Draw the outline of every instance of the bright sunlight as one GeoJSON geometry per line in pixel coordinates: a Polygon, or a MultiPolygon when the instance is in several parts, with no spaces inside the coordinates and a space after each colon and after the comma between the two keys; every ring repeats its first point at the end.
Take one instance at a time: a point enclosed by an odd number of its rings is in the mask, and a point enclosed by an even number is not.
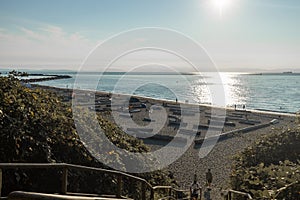
{"type": "Polygon", "coordinates": [[[223,14],[223,12],[224,10],[228,8],[232,5],[232,1],[234,0],[211,0],[212,2],[212,3],[217,10],[220,16],[221,18],[223,14]]]}

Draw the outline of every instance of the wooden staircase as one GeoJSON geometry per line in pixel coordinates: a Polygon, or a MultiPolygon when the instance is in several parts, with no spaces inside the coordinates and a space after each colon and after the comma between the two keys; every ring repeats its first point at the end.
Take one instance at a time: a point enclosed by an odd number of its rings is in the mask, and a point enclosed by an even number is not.
{"type": "MultiPolygon", "coordinates": [[[[112,200],[131,199],[125,196],[122,196],[123,180],[124,178],[131,179],[140,183],[141,189],[139,190],[141,199],[144,200],[148,199],[153,200],[155,199],[160,200],[185,200],[183,199],[190,200],[190,195],[189,190],[181,190],[174,188],[171,186],[153,186],[148,182],[144,179],[128,174],[119,171],[109,170],[91,167],[61,163],[0,163],[0,200],[70,200],[112,200]],[[9,195],[5,197],[1,197],[2,186],[3,178],[2,174],[3,170],[7,170],[9,169],[53,169],[62,171],[61,184],[61,189],[59,193],[51,194],[33,192],[23,191],[12,191],[9,195]],[[90,171],[102,173],[112,175],[112,177],[116,177],[117,190],[115,194],[111,195],[107,195],[74,193],[68,192],[68,171],[72,169],[73,170],[90,171]]],[[[226,200],[234,199],[234,197],[241,197],[244,199],[253,199],[249,193],[242,192],[233,190],[225,190],[221,192],[221,196],[226,200]]],[[[282,192],[295,185],[299,185],[300,181],[297,181],[275,191],[276,192],[276,196],[282,192]]],[[[202,196],[202,189],[200,189],[200,200],[201,200],[202,196]]]]}
{"type": "Polygon", "coordinates": [[[139,191],[141,193],[140,196],[142,200],[150,199],[152,200],[157,199],[189,199],[189,190],[181,190],[174,188],[170,186],[152,186],[149,182],[144,179],[128,174],[118,171],[77,165],[61,163],[0,163],[0,199],[17,200],[84,200],[109,200],[130,199],[130,198],[122,196],[123,180],[125,178],[136,181],[140,183],[141,187],[139,191]],[[61,188],[59,194],[50,194],[33,192],[23,191],[13,191],[6,197],[1,197],[2,183],[2,171],[8,169],[53,169],[62,171],[61,184],[61,188]],[[96,172],[111,175],[116,178],[117,192],[113,195],[100,195],[88,194],[72,193],[68,192],[68,171],[72,169],[73,170],[96,172]],[[181,194],[185,193],[184,197],[180,198],[179,195],[183,195],[181,194]],[[160,191],[160,195],[158,198],[158,191],[160,191]],[[163,194],[163,197],[160,196],[163,194]]]}

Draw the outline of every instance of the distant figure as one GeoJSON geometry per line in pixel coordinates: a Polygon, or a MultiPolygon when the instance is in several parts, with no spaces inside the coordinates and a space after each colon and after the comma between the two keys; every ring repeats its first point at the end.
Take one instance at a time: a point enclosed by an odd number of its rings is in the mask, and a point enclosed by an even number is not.
{"type": "Polygon", "coordinates": [[[246,106],[244,104],[243,106],[243,110],[245,110],[246,106]]]}
{"type": "Polygon", "coordinates": [[[210,194],[211,188],[208,187],[205,191],[204,194],[204,199],[207,200],[211,200],[210,194]]]}
{"type": "Polygon", "coordinates": [[[206,179],[208,187],[210,187],[213,179],[211,171],[211,169],[208,169],[207,173],[206,171],[206,179]]]}
{"type": "Polygon", "coordinates": [[[176,103],[178,103],[178,99],[176,97],[176,103]]]}
{"type": "Polygon", "coordinates": [[[235,103],[234,107],[236,112],[237,105],[235,103]]]}
{"type": "Polygon", "coordinates": [[[190,192],[191,196],[190,194],[192,200],[198,200],[200,188],[199,182],[198,184],[197,179],[196,173],[194,176],[194,180],[191,186],[190,187],[190,192]]]}

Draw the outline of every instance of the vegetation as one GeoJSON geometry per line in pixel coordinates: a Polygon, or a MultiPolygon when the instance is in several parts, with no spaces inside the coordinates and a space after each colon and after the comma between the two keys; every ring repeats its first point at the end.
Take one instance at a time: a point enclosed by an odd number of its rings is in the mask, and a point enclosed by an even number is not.
{"type": "Polygon", "coordinates": [[[9,72],[10,75],[17,76],[22,76],[20,77],[24,76],[26,76],[30,75],[26,72],[19,72],[15,70],[13,70],[9,72]]]}
{"type": "MultiPolygon", "coordinates": [[[[1,132],[0,137],[0,162],[23,162],[44,163],[61,162],[106,168],[109,168],[96,160],[85,147],[81,141],[77,133],[72,116],[72,112],[71,105],[67,103],[62,103],[62,99],[54,93],[37,88],[33,90],[22,85],[20,81],[12,76],[7,77],[0,77],[0,128],[1,132]]],[[[4,185],[2,191],[4,196],[14,190],[38,191],[43,192],[58,192],[60,187],[60,176],[62,172],[58,172],[54,170],[5,170],[3,176],[4,185]],[[44,187],[44,183],[47,183],[47,187],[44,187]]],[[[114,178],[89,172],[70,172],[70,176],[69,181],[74,184],[69,185],[70,190],[74,192],[107,193],[112,192],[116,189],[116,184],[114,178]]],[[[119,147],[134,152],[145,152],[149,150],[142,142],[126,134],[113,124],[105,120],[99,115],[98,119],[101,126],[108,138],[119,147]]],[[[157,171],[152,173],[143,174],[139,176],[146,178],[150,183],[155,184],[169,185],[172,181],[168,177],[168,173],[161,171],[157,171]]],[[[107,152],[99,152],[109,160],[113,160],[125,169],[127,166],[115,153],[107,152]]],[[[124,188],[126,194],[132,194],[136,189],[136,183],[129,184],[129,180],[123,180],[128,182],[124,188]]],[[[81,118],[88,124],[88,118],[83,117],[81,118]]]]}
{"type": "Polygon", "coordinates": [[[296,184],[300,179],[300,127],[292,129],[288,129],[281,131],[278,130],[277,132],[265,137],[258,141],[252,146],[244,150],[241,154],[236,157],[236,161],[231,179],[231,184],[234,189],[247,192],[253,195],[254,199],[285,199],[294,200],[299,199],[300,191],[300,187],[299,182],[296,184]],[[282,189],[286,187],[288,189],[282,189]]]}

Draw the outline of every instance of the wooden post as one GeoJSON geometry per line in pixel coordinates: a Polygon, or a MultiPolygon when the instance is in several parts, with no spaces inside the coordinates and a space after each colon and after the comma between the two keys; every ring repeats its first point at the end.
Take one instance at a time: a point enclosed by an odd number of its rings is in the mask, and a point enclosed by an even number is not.
{"type": "Polygon", "coordinates": [[[154,189],[152,187],[151,189],[150,193],[151,191],[150,195],[150,199],[153,200],[154,200],[154,189]]]}
{"type": "Polygon", "coordinates": [[[68,177],[68,169],[67,167],[63,167],[62,178],[61,192],[62,194],[66,194],[67,193],[68,177]]]}
{"type": "Polygon", "coordinates": [[[231,200],[232,199],[232,195],[231,191],[229,191],[228,196],[228,200],[231,200]]]}
{"type": "Polygon", "coordinates": [[[145,182],[142,182],[142,189],[141,187],[142,195],[142,200],[146,200],[146,187],[145,182]]]}
{"type": "Polygon", "coordinates": [[[200,187],[199,191],[200,189],[200,193],[199,198],[201,200],[202,198],[202,187],[200,187]]]}
{"type": "Polygon", "coordinates": [[[119,175],[117,177],[117,197],[120,198],[122,194],[122,177],[123,176],[119,175]]]}
{"type": "Polygon", "coordinates": [[[172,188],[169,188],[169,199],[172,195],[172,188]]]}
{"type": "Polygon", "coordinates": [[[1,198],[2,185],[2,169],[0,167],[0,196],[1,198]]]}

